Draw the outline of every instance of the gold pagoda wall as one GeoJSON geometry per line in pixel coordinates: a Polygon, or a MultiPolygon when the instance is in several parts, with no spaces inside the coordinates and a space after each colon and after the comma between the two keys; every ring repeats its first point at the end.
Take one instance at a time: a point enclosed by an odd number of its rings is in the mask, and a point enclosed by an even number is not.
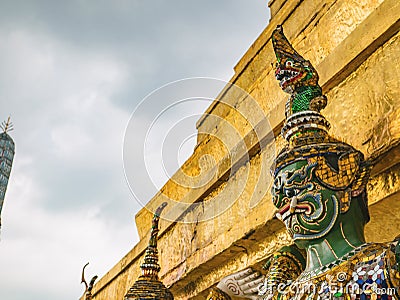
{"type": "MultiPolygon", "coordinates": [[[[229,86],[224,89],[198,122],[198,143],[193,154],[173,177],[147,205],[154,209],[167,198],[188,203],[198,203],[215,200],[224,212],[206,221],[200,221],[213,214],[201,205],[177,213],[170,204],[165,210],[168,215],[200,222],[187,222],[161,221],[159,246],[162,281],[171,289],[176,299],[204,299],[208,289],[225,276],[248,266],[257,267],[278,247],[291,242],[281,223],[274,218],[275,211],[267,191],[270,180],[268,170],[273,158],[284,142],[279,134],[284,119],[284,104],[287,97],[278,86],[271,63],[275,61],[270,36],[276,25],[283,24],[286,35],[298,52],[313,63],[320,75],[320,83],[328,99],[328,107],[322,112],[332,125],[332,134],[362,151],[366,157],[376,161],[368,186],[371,220],[366,229],[367,240],[380,242],[392,239],[400,233],[400,23],[400,2],[396,0],[286,0],[272,0],[269,4],[272,17],[269,24],[235,67],[235,74],[230,82],[247,92],[241,93],[229,86]],[[254,104],[251,99],[255,100],[268,119],[261,118],[251,125],[242,115],[253,115],[254,104]],[[191,189],[182,184],[188,177],[198,181],[206,177],[211,179],[191,189]],[[237,134],[230,134],[233,126],[237,134]],[[254,203],[254,195],[261,195],[254,203]]],[[[93,300],[120,300],[137,278],[149,236],[152,213],[144,207],[136,216],[136,223],[141,241],[94,286],[93,300]]]]}

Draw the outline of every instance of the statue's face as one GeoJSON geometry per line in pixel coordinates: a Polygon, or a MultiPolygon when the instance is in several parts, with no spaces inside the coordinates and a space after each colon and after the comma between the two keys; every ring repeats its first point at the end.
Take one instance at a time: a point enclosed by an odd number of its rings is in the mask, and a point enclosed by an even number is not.
{"type": "Polygon", "coordinates": [[[339,198],[336,192],[325,187],[320,184],[315,176],[314,171],[317,166],[317,162],[311,163],[304,161],[300,161],[289,165],[284,168],[276,175],[272,189],[273,203],[279,210],[277,216],[284,222],[289,233],[296,240],[310,240],[319,238],[327,234],[332,228],[338,218],[339,210],[339,198]]]}
{"type": "Polygon", "coordinates": [[[317,85],[318,75],[312,65],[307,61],[301,60],[296,60],[290,57],[283,57],[278,64],[275,74],[277,80],[280,82],[280,86],[285,93],[293,94],[297,87],[310,85],[314,86],[317,85]]]}

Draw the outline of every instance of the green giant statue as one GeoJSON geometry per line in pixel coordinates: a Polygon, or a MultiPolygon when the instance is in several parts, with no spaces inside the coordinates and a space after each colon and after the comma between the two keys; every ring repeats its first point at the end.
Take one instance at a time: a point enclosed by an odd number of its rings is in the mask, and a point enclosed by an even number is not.
{"type": "Polygon", "coordinates": [[[285,247],[273,255],[266,266],[266,273],[262,275],[249,269],[225,277],[210,294],[209,299],[230,299],[234,297],[255,299],[399,299],[400,271],[400,249],[399,238],[390,243],[366,243],[364,235],[364,226],[369,220],[367,197],[365,185],[368,179],[370,166],[364,159],[363,154],[351,146],[328,135],[329,123],[319,112],[327,105],[327,100],[318,84],[318,75],[312,64],[296,52],[284,35],[282,27],[278,26],[271,36],[277,60],[276,69],[276,78],[284,92],[291,94],[286,106],[285,117],[287,118],[281,133],[288,143],[276,158],[272,171],[274,179],[272,190],[272,200],[278,210],[277,217],[282,220],[296,245],[285,247]]]}

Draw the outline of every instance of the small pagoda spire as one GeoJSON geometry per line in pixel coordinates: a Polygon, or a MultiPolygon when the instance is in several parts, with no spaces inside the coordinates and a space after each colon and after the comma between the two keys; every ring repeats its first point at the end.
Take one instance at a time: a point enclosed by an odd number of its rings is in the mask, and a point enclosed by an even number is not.
{"type": "Polygon", "coordinates": [[[141,275],[131,288],[129,290],[125,296],[124,300],[144,300],[148,299],[155,300],[172,300],[174,299],[172,294],[163,284],[159,279],[158,275],[160,270],[160,266],[158,260],[158,251],[157,246],[159,227],[159,221],[161,213],[168,204],[164,201],[156,210],[153,217],[150,237],[148,245],[145,252],[144,262],[140,265],[141,271],[141,275]]]}
{"type": "Polygon", "coordinates": [[[160,266],[158,262],[158,251],[157,246],[159,227],[159,221],[160,215],[163,210],[168,204],[164,202],[157,208],[154,214],[152,222],[151,234],[150,236],[149,243],[146,250],[143,264],[141,264],[142,277],[146,277],[151,278],[158,279],[158,274],[160,270],[160,266]]]}

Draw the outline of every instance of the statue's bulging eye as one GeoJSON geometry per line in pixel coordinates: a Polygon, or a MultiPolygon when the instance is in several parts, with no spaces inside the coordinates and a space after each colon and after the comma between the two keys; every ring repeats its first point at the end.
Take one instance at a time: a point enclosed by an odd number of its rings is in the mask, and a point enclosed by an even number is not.
{"type": "Polygon", "coordinates": [[[291,198],[294,196],[300,195],[298,194],[302,191],[299,189],[288,189],[286,190],[285,191],[285,196],[291,198]]]}
{"type": "Polygon", "coordinates": [[[288,67],[292,67],[293,66],[293,62],[289,60],[286,62],[286,66],[288,67]]]}
{"type": "Polygon", "coordinates": [[[293,190],[289,190],[289,189],[285,191],[285,195],[290,198],[294,196],[295,195],[293,190]]]}
{"type": "Polygon", "coordinates": [[[278,176],[274,181],[273,185],[273,189],[277,190],[277,191],[281,189],[282,188],[282,184],[283,178],[282,180],[281,176],[278,176]]]}

